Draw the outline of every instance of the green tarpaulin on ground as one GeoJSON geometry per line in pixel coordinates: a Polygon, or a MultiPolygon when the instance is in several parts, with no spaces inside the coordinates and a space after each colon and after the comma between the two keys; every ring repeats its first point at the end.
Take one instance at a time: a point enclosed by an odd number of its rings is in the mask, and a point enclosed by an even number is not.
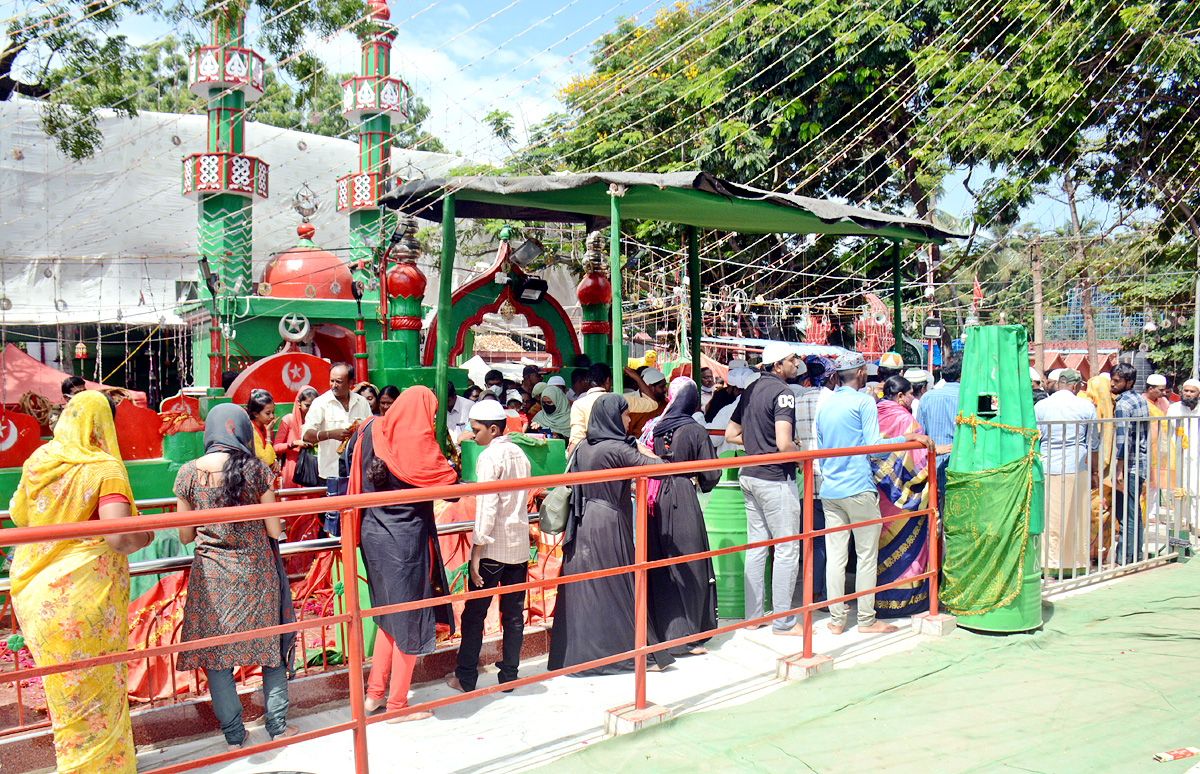
{"type": "MultiPolygon", "coordinates": [[[[541,769],[548,774],[815,772],[822,774],[1013,772],[1120,774],[1184,772],[1189,761],[1162,764],[1150,759],[1155,752],[1200,745],[1200,696],[1194,676],[1200,621],[1194,590],[1200,582],[1200,562],[1149,570],[1117,583],[1047,605],[1042,630],[1003,636],[973,634],[961,629],[897,655],[786,686],[762,699],[726,709],[684,715],[666,724],[596,744],[541,769]]],[[[691,660],[680,668],[703,668],[691,660]]]]}

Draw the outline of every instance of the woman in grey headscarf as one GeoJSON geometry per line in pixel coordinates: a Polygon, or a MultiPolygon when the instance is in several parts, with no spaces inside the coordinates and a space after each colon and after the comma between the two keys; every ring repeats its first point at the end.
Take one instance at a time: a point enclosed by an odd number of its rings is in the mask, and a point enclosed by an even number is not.
{"type": "MultiPolygon", "coordinates": [[[[257,521],[208,524],[195,528],[179,528],[182,543],[196,542],[183,617],[181,640],[185,642],[279,625],[283,620],[281,599],[290,610],[290,589],[280,585],[278,550],[273,544],[283,532],[279,517],[257,521]]],[[[211,409],[205,421],[204,456],[181,466],[174,488],[179,512],[275,502],[272,471],[254,456],[252,425],[243,407],[223,403],[211,409]]],[[[179,670],[205,669],[212,705],[230,750],[242,748],[247,737],[232,670],[238,666],[261,665],[266,712],[266,730],[271,738],[296,735],[298,729],[285,723],[288,709],[287,666],[279,634],[181,652],[178,661],[179,670]]]]}
{"type": "MultiPolygon", "coordinates": [[[[549,656],[549,669],[558,669],[630,650],[634,647],[634,583],[632,574],[627,573],[598,579],[565,584],[558,589],[549,656]]],[[[631,479],[574,486],[572,500],[573,511],[564,530],[562,577],[634,563],[634,539],[631,479]]],[[[623,396],[605,393],[596,400],[589,420],[586,441],[577,445],[572,472],[580,472],[659,464],[661,459],[641,452],[628,431],[631,422],[628,402],[623,396]]],[[[632,659],[576,673],[582,675],[612,674],[632,670],[632,659]]],[[[668,652],[660,651],[651,656],[651,668],[664,669],[675,660],[668,652]]],[[[654,624],[647,625],[648,643],[657,642],[654,624]]]]}

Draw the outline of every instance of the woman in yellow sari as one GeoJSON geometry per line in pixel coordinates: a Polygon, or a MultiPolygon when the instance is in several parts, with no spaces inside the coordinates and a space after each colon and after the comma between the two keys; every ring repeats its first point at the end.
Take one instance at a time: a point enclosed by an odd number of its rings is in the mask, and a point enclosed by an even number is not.
{"type": "MultiPolygon", "coordinates": [[[[17,546],[10,576],[13,603],[24,637],[39,667],[127,650],[128,554],[148,545],[154,533],[147,532],[17,546]]],[[[57,423],[53,440],[36,450],[27,460],[11,504],[11,516],[17,527],[78,523],[94,519],[114,519],[133,515],[132,492],[118,449],[111,402],[99,392],[85,391],[71,398],[57,423]]],[[[121,663],[45,676],[44,685],[53,728],[58,774],[132,774],[136,767],[127,697],[127,664],[121,663]]]]}

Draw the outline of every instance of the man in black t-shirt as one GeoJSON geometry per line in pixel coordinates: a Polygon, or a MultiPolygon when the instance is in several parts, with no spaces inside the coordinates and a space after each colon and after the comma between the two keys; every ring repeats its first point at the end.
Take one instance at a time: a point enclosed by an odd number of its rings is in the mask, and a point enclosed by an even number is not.
{"type": "MultiPolygon", "coordinates": [[[[795,397],[787,382],[797,374],[800,362],[795,345],[773,341],[764,349],[761,376],[743,394],[726,431],[726,442],[743,446],[749,455],[794,451],[795,397]]],[[[739,478],[747,512],[747,541],[751,543],[800,533],[801,508],[795,475],[795,462],[742,467],[739,478]]],[[[799,565],[800,542],[775,544],[772,577],[772,607],[774,611],[791,610],[799,565]]],[[[745,568],[745,602],[747,619],[764,616],[765,578],[769,548],[747,549],[745,568]]],[[[775,634],[798,635],[803,633],[795,615],[774,620],[772,627],[775,634]]]]}

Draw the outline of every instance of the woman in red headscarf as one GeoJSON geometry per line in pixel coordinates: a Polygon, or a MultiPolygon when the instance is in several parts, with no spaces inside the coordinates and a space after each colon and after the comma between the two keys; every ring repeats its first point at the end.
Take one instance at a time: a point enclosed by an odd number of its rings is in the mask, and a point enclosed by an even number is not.
{"type": "MultiPolygon", "coordinates": [[[[427,387],[415,386],[404,390],[384,416],[369,419],[355,435],[352,442],[349,493],[389,491],[457,483],[457,476],[441,452],[434,435],[435,395],[427,387]]],[[[432,501],[417,503],[366,508],[361,511],[360,541],[372,606],[385,606],[448,594],[446,576],[437,538],[432,501]]],[[[376,638],[365,706],[369,715],[385,704],[389,712],[406,707],[416,656],[434,651],[437,622],[454,626],[450,604],[395,613],[375,617],[380,630],[376,638]]],[[[388,722],[425,719],[433,715],[429,712],[405,714],[388,722]]]]}

